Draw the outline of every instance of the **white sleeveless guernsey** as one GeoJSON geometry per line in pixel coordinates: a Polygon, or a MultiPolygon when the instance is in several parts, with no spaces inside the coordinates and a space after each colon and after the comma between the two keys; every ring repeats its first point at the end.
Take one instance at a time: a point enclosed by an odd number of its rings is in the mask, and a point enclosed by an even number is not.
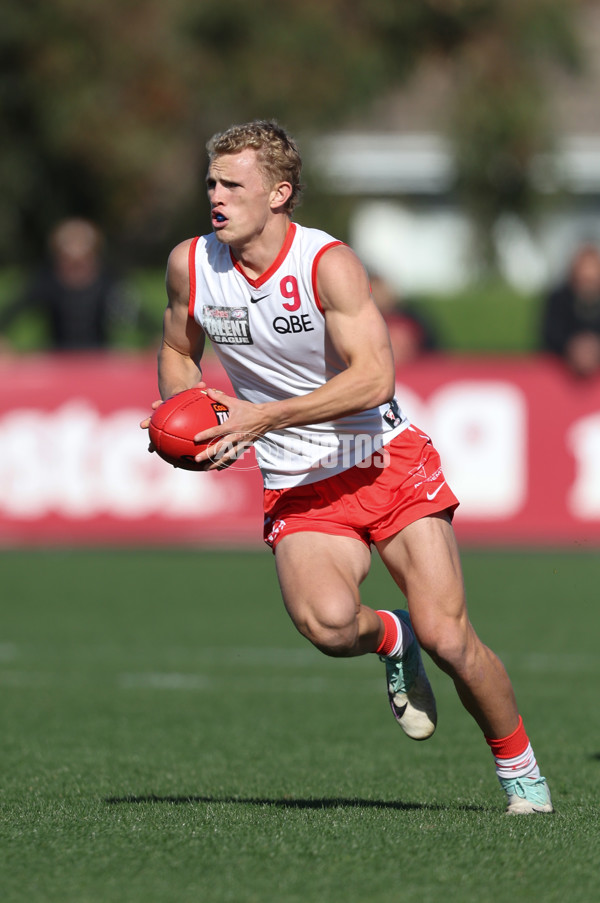
{"type": "MultiPolygon", "coordinates": [[[[190,314],[204,329],[227,373],[237,397],[255,404],[305,395],[316,389],[346,368],[327,338],[324,318],[316,288],[316,275],[319,259],[328,249],[341,243],[325,233],[291,223],[282,250],[267,271],[255,280],[248,277],[232,255],[229,246],[219,242],[213,234],[194,239],[190,248],[190,314]]],[[[256,440],[255,451],[266,489],[278,489],[316,482],[363,462],[409,425],[393,397],[389,403],[333,421],[272,431],[256,440]]]]}

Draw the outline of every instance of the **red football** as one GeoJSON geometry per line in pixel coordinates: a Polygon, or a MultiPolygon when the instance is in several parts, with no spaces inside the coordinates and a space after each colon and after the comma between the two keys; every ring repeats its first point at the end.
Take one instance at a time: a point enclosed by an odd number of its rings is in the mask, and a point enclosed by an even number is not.
{"type": "Polygon", "coordinates": [[[211,443],[194,443],[193,438],[197,433],[223,423],[229,415],[229,410],[225,405],[208,397],[202,389],[193,388],[181,392],[169,398],[154,411],[149,426],[150,439],[160,457],[174,466],[189,470],[198,470],[202,467],[193,458],[211,443]]]}

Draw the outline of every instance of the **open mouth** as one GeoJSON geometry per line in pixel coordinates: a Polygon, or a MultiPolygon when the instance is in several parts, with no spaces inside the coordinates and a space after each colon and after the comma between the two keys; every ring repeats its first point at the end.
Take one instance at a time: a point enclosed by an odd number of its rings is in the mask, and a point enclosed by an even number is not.
{"type": "Polygon", "coordinates": [[[212,217],[212,222],[214,226],[218,226],[222,225],[227,222],[226,217],[220,212],[213,212],[212,217]]]}

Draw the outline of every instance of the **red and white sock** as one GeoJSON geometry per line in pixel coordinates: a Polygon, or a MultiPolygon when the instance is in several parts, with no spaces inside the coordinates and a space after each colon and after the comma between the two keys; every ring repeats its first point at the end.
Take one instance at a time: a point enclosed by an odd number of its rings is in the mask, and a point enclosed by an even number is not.
{"type": "Polygon", "coordinates": [[[494,756],[497,776],[502,779],[511,778],[529,778],[534,780],[540,777],[540,771],[527,735],[524,728],[521,716],[519,716],[519,723],[515,731],[506,738],[495,739],[486,737],[486,741],[490,747],[494,756]]]}
{"type": "Polygon", "coordinates": [[[410,644],[414,637],[410,630],[393,612],[385,610],[377,610],[377,614],[383,622],[385,631],[383,639],[380,645],[375,651],[379,655],[391,658],[399,658],[410,644]]]}

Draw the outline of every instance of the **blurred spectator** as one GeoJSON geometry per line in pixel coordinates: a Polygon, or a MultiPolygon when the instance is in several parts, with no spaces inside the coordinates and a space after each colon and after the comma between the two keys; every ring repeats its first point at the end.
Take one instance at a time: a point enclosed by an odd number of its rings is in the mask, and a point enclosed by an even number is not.
{"type": "Polygon", "coordinates": [[[578,376],[588,377],[600,370],[600,251],[592,245],[584,245],[575,254],[566,280],[549,292],[545,300],[542,323],[542,340],[544,349],[562,357],[570,369],[578,376]]]}
{"type": "Polygon", "coordinates": [[[389,331],[395,362],[397,366],[412,362],[424,354],[437,348],[437,342],[433,331],[426,319],[416,308],[415,304],[401,297],[385,279],[378,275],[370,275],[370,282],[372,295],[385,320],[389,331]]]}
{"type": "Polygon", "coordinates": [[[108,267],[104,258],[104,239],[99,229],[86,219],[71,218],[59,222],[50,234],[48,242],[49,259],[34,276],[22,295],[0,313],[0,333],[22,313],[34,310],[39,311],[45,320],[52,349],[61,350],[88,350],[105,348],[110,345],[114,328],[124,322],[130,324],[138,317],[136,301],[108,267]]]}

